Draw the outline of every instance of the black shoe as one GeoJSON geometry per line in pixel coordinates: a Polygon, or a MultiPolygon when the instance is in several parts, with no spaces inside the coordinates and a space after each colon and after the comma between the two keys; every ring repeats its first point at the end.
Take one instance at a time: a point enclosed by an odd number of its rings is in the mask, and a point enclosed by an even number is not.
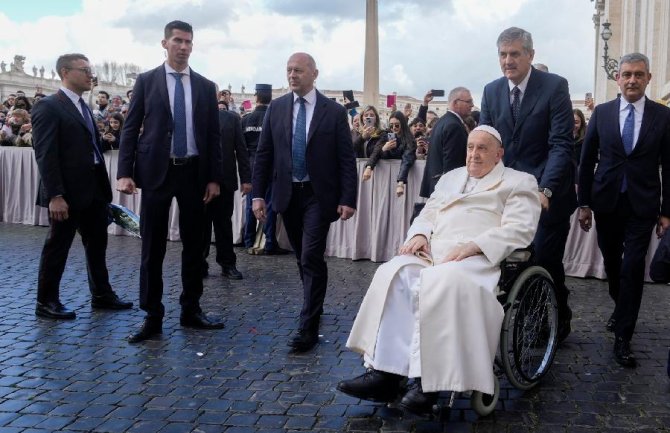
{"type": "Polygon", "coordinates": [[[318,330],[308,330],[300,329],[297,333],[287,344],[291,348],[294,353],[299,353],[308,351],[314,347],[318,342],[318,330]]]}
{"type": "Polygon", "coordinates": [[[608,320],[606,326],[606,330],[609,332],[614,332],[616,321],[615,317],[614,319],[614,314],[612,314],[608,320]]]}
{"type": "Polygon", "coordinates": [[[286,255],[291,253],[291,251],[278,247],[276,247],[272,249],[264,249],[264,254],[267,255],[286,255]]]}
{"type": "Polygon", "coordinates": [[[58,301],[53,301],[49,302],[37,302],[36,304],[35,315],[41,317],[54,319],[71,320],[76,319],[76,313],[68,309],[62,304],[58,301]]]}
{"type": "Polygon", "coordinates": [[[180,317],[180,324],[185,327],[200,329],[223,329],[225,325],[221,322],[219,322],[209,319],[204,313],[200,312],[199,313],[187,314],[182,313],[180,317]]]}
{"type": "Polygon", "coordinates": [[[424,415],[433,413],[433,406],[438,402],[439,392],[423,392],[420,379],[416,379],[415,383],[401,399],[400,406],[404,409],[412,413],[419,415],[424,415]]]}
{"type": "Polygon", "coordinates": [[[229,279],[239,280],[243,279],[243,275],[238,271],[234,265],[230,265],[228,266],[222,266],[222,270],[221,274],[225,277],[229,279]]]}
{"type": "Polygon", "coordinates": [[[630,346],[630,342],[621,337],[616,337],[614,345],[614,355],[616,362],[625,367],[630,368],[634,368],[637,366],[637,362],[631,351],[630,346]]]}
{"type": "Polygon", "coordinates": [[[162,334],[162,321],[157,319],[152,319],[146,318],[142,324],[139,330],[135,332],[130,334],[127,338],[129,343],[136,343],[144,341],[153,337],[154,336],[162,334]]]}
{"type": "Polygon", "coordinates": [[[571,326],[572,312],[568,306],[566,310],[563,314],[559,311],[559,316],[557,333],[557,337],[558,343],[561,343],[568,337],[571,332],[571,326]]]}
{"type": "Polygon", "coordinates": [[[92,296],[91,303],[91,307],[95,309],[121,310],[128,309],[132,308],[133,304],[132,302],[123,301],[119,298],[117,294],[112,292],[104,295],[92,296]]]}
{"type": "Polygon", "coordinates": [[[400,390],[400,383],[403,378],[402,376],[369,368],[364,374],[353,379],[341,381],[337,386],[337,390],[351,396],[368,401],[388,403],[396,400],[400,390]]]}

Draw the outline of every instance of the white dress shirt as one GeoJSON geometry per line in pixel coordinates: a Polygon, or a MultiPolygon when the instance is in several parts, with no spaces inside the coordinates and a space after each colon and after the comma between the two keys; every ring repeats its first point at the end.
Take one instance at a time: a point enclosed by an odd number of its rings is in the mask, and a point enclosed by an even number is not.
{"type": "MultiPolygon", "coordinates": [[[[184,89],[185,104],[186,124],[187,148],[187,157],[198,155],[198,151],[195,140],[193,123],[192,87],[191,89],[190,74],[190,67],[187,66],[184,70],[180,71],[173,70],[166,62],[165,64],[167,88],[169,97],[170,108],[174,118],[174,101],[176,78],[171,73],[180,72],[178,73],[184,74],[181,79],[184,89]]],[[[172,144],[172,150],[174,147],[174,137],[173,135],[172,144]]],[[[173,150],[170,155],[174,155],[173,150]]]]}
{"type": "Polygon", "coordinates": [[[518,87],[520,91],[519,100],[520,104],[522,100],[526,89],[528,84],[529,78],[532,72],[532,68],[530,68],[528,73],[522,81],[518,85],[513,83],[511,80],[508,80],[509,90],[510,105],[512,105],[514,98],[513,91],[514,87],[518,87]]]}
{"type": "MultiPolygon", "coordinates": [[[[316,96],[316,89],[314,88],[309,92],[302,97],[305,99],[306,119],[306,126],[305,137],[308,138],[309,130],[313,116],[317,97],[316,96]]],[[[295,133],[297,118],[300,106],[299,97],[296,93],[293,93],[293,106],[292,129],[295,133]]],[[[305,178],[301,180],[303,182],[310,181],[308,173],[305,178]]],[[[292,182],[299,182],[301,181],[294,177],[292,182]]]]}
{"type": "MultiPolygon", "coordinates": [[[[632,104],[634,108],[635,113],[635,117],[633,142],[632,148],[634,149],[638,140],[643,116],[646,97],[644,96],[632,104]]],[[[629,109],[628,107],[630,103],[622,97],[620,99],[619,115],[619,119],[620,133],[623,134],[623,130],[625,121],[629,113],[629,109]]]]}

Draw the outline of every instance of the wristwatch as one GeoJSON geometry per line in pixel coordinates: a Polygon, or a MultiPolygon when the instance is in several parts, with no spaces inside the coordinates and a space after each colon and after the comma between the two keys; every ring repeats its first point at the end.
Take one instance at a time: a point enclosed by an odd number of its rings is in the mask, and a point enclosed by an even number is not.
{"type": "Polygon", "coordinates": [[[540,192],[548,199],[552,197],[552,192],[549,188],[545,188],[539,187],[538,190],[540,192]]]}

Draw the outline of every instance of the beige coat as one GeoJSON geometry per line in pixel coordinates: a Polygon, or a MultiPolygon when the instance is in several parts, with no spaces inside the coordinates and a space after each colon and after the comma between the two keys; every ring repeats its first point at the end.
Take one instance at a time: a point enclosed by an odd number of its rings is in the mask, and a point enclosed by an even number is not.
{"type": "Polygon", "coordinates": [[[458,391],[477,390],[491,394],[493,390],[492,365],[498,343],[503,311],[494,294],[500,272],[499,265],[513,250],[529,246],[535,234],[541,210],[536,180],[531,175],[508,168],[500,161],[490,173],[482,178],[470,193],[462,193],[467,180],[466,167],[453,170],[442,176],[425,207],[409,229],[407,239],[419,234],[426,236],[429,241],[435,266],[413,256],[398,256],[379,268],[362,303],[347,343],[348,347],[373,359],[378,331],[389,286],[400,268],[410,263],[422,263],[426,268],[421,271],[419,297],[420,346],[422,386],[425,392],[445,390],[458,391]],[[475,242],[484,253],[458,262],[441,263],[447,253],[455,247],[470,241],[475,242]]]}

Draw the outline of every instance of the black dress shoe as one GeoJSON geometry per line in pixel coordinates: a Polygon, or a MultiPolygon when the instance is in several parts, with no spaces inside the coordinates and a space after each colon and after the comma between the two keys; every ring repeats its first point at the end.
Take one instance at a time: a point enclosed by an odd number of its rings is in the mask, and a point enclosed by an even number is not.
{"type": "Polygon", "coordinates": [[[400,389],[400,383],[403,378],[402,376],[369,368],[364,374],[353,379],[341,381],[336,387],[339,391],[351,396],[368,401],[389,403],[397,399],[400,389]]]}
{"type": "Polygon", "coordinates": [[[234,265],[232,266],[222,266],[222,270],[221,274],[225,277],[229,279],[239,280],[243,279],[243,275],[238,271],[234,265]]]}
{"type": "Polygon", "coordinates": [[[152,337],[157,335],[162,334],[162,321],[157,319],[150,319],[146,318],[142,324],[139,330],[129,335],[127,339],[129,343],[136,343],[144,341],[152,337]]]}
{"type": "Polygon", "coordinates": [[[637,366],[637,362],[631,351],[630,346],[630,342],[621,337],[616,337],[614,345],[614,355],[616,362],[625,367],[630,368],[634,368],[637,366]]]}
{"type": "Polygon", "coordinates": [[[310,330],[300,329],[297,333],[287,344],[291,348],[294,353],[299,353],[308,351],[314,347],[318,342],[318,330],[310,330]]]}
{"type": "Polygon", "coordinates": [[[92,308],[97,309],[120,310],[128,309],[132,308],[133,304],[134,303],[130,302],[122,301],[118,296],[118,295],[112,292],[104,295],[92,296],[91,303],[92,308]]]}
{"type": "Polygon", "coordinates": [[[614,318],[614,314],[612,314],[608,320],[606,326],[606,330],[609,332],[614,332],[615,325],[616,323],[616,319],[614,318]]]}
{"type": "Polygon", "coordinates": [[[68,309],[62,304],[58,301],[52,301],[48,302],[37,302],[36,304],[35,315],[41,317],[54,319],[71,320],[76,318],[76,313],[68,309]]]}
{"type": "Polygon", "coordinates": [[[223,329],[225,325],[221,322],[219,322],[209,319],[204,313],[200,312],[199,313],[187,314],[182,313],[180,317],[180,324],[185,327],[200,329],[223,329]]]}
{"type": "Polygon", "coordinates": [[[438,402],[439,392],[423,392],[420,379],[416,379],[415,383],[401,399],[400,406],[404,409],[412,413],[419,415],[424,415],[433,413],[433,406],[438,402]]]}
{"type": "Polygon", "coordinates": [[[264,254],[267,255],[286,255],[291,253],[291,251],[284,249],[280,247],[276,247],[272,249],[264,249],[264,254]]]}

